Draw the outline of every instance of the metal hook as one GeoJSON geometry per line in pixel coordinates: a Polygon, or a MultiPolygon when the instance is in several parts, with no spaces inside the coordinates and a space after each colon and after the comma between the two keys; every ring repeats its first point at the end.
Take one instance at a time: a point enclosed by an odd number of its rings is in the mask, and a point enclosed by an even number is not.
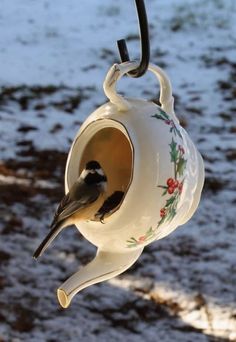
{"type": "MultiPolygon", "coordinates": [[[[146,12],[145,7],[144,0],[135,0],[136,8],[138,16],[140,32],[141,44],[141,59],[138,68],[129,72],[128,75],[135,78],[140,77],[146,72],[149,64],[150,54],[149,36],[148,29],[148,25],[146,12]]],[[[122,62],[130,61],[130,59],[125,39],[122,39],[117,41],[118,49],[119,49],[120,57],[122,62]]]]}

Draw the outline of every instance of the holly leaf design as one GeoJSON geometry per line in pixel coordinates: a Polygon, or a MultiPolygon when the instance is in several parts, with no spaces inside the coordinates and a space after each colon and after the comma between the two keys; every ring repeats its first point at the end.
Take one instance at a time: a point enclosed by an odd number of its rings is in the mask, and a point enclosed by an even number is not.
{"type": "Polygon", "coordinates": [[[162,196],[165,196],[167,194],[168,188],[166,188],[162,194],[162,196]]]}
{"type": "Polygon", "coordinates": [[[157,119],[164,120],[166,119],[162,116],[158,114],[154,114],[154,115],[151,116],[155,118],[157,119]]]}
{"type": "Polygon", "coordinates": [[[171,161],[172,162],[176,163],[178,158],[178,153],[177,144],[173,139],[173,137],[170,145],[169,143],[169,145],[171,149],[170,151],[171,161]]]}
{"type": "Polygon", "coordinates": [[[152,115],[152,117],[163,120],[170,120],[169,116],[163,111],[164,110],[159,109],[159,113],[152,115]]]}
{"type": "Polygon", "coordinates": [[[146,233],[146,237],[149,238],[154,235],[154,231],[151,226],[148,231],[146,233]]]}
{"type": "Polygon", "coordinates": [[[137,240],[133,237],[132,237],[128,240],[126,241],[129,243],[137,243],[137,240]]]}
{"type": "Polygon", "coordinates": [[[169,116],[161,109],[159,109],[160,114],[167,120],[169,119],[169,116]]]}
{"type": "Polygon", "coordinates": [[[170,197],[170,198],[166,200],[166,204],[165,207],[167,207],[174,203],[175,199],[175,196],[174,196],[170,197]]]}
{"type": "Polygon", "coordinates": [[[158,221],[157,227],[159,227],[163,222],[164,224],[165,219],[166,221],[166,216],[164,216],[164,218],[163,216],[159,222],[158,221]]]}
{"type": "Polygon", "coordinates": [[[164,189],[163,194],[162,192],[162,196],[166,195],[166,194],[168,190],[168,186],[157,186],[160,188],[164,189]]]}
{"type": "Polygon", "coordinates": [[[183,138],[180,132],[177,128],[176,126],[175,129],[178,135],[182,140],[183,138]]]}
{"type": "Polygon", "coordinates": [[[178,175],[179,173],[179,176],[183,176],[184,171],[186,167],[186,164],[187,162],[184,158],[180,157],[178,162],[177,165],[177,169],[176,171],[178,175]]]}
{"type": "Polygon", "coordinates": [[[176,209],[175,208],[171,208],[168,213],[167,216],[167,220],[170,221],[175,217],[176,213],[176,209]]]}

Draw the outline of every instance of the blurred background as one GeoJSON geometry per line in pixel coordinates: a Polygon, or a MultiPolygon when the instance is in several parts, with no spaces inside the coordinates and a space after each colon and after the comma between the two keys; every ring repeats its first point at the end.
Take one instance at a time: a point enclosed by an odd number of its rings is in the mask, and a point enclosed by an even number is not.
{"type": "MultiPolygon", "coordinates": [[[[47,232],[56,206],[64,191],[64,169],[70,145],[81,123],[93,110],[106,101],[102,88],[103,81],[107,71],[114,62],[119,62],[116,40],[126,38],[131,58],[139,58],[139,34],[134,1],[91,0],[71,1],[28,0],[0,1],[0,218],[0,341],[56,342],[61,341],[145,341],[150,342],[191,341],[236,341],[236,255],[235,251],[236,157],[236,2],[232,0],[171,0],[167,1],[147,0],[146,5],[150,31],[151,62],[163,67],[171,79],[174,93],[176,114],[204,157],[206,170],[206,181],[199,209],[192,219],[169,236],[148,246],[136,264],[122,275],[109,281],[87,288],[77,295],[68,310],[60,309],[56,296],[56,289],[70,275],[93,258],[96,248],[88,243],[75,228],[65,230],[37,263],[32,258],[32,254],[47,232]]],[[[151,72],[139,79],[123,78],[118,87],[125,95],[157,100],[159,87],[151,72]]]]}

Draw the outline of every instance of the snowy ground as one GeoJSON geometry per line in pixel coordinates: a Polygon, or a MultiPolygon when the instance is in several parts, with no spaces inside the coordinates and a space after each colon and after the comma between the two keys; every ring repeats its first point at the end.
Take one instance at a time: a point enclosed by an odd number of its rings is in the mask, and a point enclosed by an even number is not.
{"type": "MultiPolygon", "coordinates": [[[[0,197],[0,233],[0,341],[56,342],[61,341],[144,341],[148,342],[236,341],[236,237],[235,233],[236,177],[236,119],[236,2],[232,0],[192,0],[146,1],[150,27],[152,62],[164,67],[172,80],[176,103],[176,112],[204,157],[206,169],[206,182],[200,207],[193,219],[168,237],[147,247],[138,262],[122,276],[89,288],[77,295],[69,309],[63,310],[58,305],[55,292],[58,286],[82,264],[86,264],[94,256],[95,250],[74,228],[64,232],[38,263],[32,259],[32,253],[46,233],[56,204],[63,194],[63,174],[69,146],[81,123],[90,112],[105,101],[102,85],[106,72],[113,62],[119,61],[115,40],[127,37],[131,56],[138,57],[139,43],[133,1],[91,0],[71,1],[2,0],[0,15],[0,137],[0,197]]],[[[152,99],[157,98],[158,84],[150,73],[140,79],[127,78],[118,84],[125,94],[152,99]]]]}

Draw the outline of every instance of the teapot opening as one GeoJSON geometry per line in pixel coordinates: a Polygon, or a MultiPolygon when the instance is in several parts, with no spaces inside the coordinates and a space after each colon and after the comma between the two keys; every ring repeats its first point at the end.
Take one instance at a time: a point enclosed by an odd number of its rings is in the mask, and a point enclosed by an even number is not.
{"type": "Polygon", "coordinates": [[[108,182],[107,193],[108,197],[117,192],[123,193],[115,204],[115,209],[105,216],[108,217],[120,207],[131,181],[133,165],[132,158],[133,160],[131,145],[125,135],[119,130],[113,127],[107,127],[100,130],[90,139],[85,148],[82,155],[79,169],[79,173],[81,172],[89,160],[97,160],[102,167],[107,177],[108,182]]]}
{"type": "Polygon", "coordinates": [[[59,302],[63,308],[67,308],[69,306],[70,302],[67,295],[63,289],[58,289],[57,292],[57,294],[59,302]]]}
{"type": "MultiPolygon", "coordinates": [[[[78,176],[82,171],[88,161],[95,160],[99,162],[105,173],[108,181],[107,192],[107,197],[114,199],[110,209],[104,217],[107,218],[120,208],[131,183],[133,175],[133,146],[126,130],[122,124],[112,120],[98,120],[87,126],[83,132],[79,135],[74,144],[70,164],[74,161],[73,164],[68,167],[68,185],[69,189],[73,183],[70,171],[72,169],[77,169],[77,173],[73,172],[73,178],[78,176]],[[79,163],[76,162],[79,158],[79,163]]],[[[102,218],[98,216],[94,221],[98,221],[102,218]]]]}

